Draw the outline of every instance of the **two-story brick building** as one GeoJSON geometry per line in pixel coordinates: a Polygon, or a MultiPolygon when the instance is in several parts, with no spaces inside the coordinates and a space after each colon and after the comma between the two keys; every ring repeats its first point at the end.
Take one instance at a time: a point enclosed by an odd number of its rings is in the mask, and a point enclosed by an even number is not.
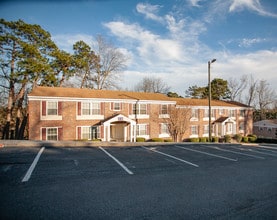
{"type": "MultiPolygon", "coordinates": [[[[123,91],[97,90],[72,88],[54,87],[37,87],[28,95],[29,117],[29,140],[83,140],[100,139],[103,141],[126,141],[135,142],[137,137],[142,137],[146,139],[157,138],[171,138],[167,128],[166,118],[171,117],[168,111],[169,107],[174,108],[189,108],[191,116],[190,119],[190,127],[185,134],[183,138],[198,137],[203,137],[208,136],[208,117],[208,100],[198,99],[171,98],[159,93],[147,93],[123,91]]],[[[252,132],[252,108],[238,103],[234,103],[212,100],[211,104],[212,110],[213,136],[223,136],[227,134],[233,135],[239,133],[246,135],[252,132]]]]}

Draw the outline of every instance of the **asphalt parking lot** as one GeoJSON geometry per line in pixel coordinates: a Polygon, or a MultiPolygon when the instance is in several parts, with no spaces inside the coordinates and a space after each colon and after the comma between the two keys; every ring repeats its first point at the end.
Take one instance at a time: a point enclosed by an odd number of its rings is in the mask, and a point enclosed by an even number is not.
{"type": "Polygon", "coordinates": [[[7,147],[0,149],[0,219],[277,219],[277,147],[272,145],[268,146],[247,146],[231,144],[181,144],[149,146],[123,147],[55,147],[45,146],[38,148],[7,147]]]}

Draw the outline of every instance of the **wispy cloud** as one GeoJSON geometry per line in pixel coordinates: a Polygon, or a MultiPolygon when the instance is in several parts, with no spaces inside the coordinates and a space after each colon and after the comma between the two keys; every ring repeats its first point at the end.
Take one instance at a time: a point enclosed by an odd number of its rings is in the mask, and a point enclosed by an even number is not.
{"type": "Polygon", "coordinates": [[[233,1],[229,8],[229,11],[232,12],[243,11],[241,10],[247,9],[251,11],[253,11],[263,16],[276,17],[277,17],[277,14],[275,14],[265,10],[260,3],[260,1],[258,0],[233,0],[233,1]]]}
{"type": "Polygon", "coordinates": [[[260,43],[266,41],[266,39],[259,38],[247,39],[249,38],[245,38],[241,40],[240,39],[239,46],[240,47],[251,47],[252,45],[260,43]]]}
{"type": "Polygon", "coordinates": [[[161,22],[163,21],[163,18],[157,15],[159,11],[159,9],[163,6],[157,5],[152,5],[148,3],[138,3],[136,7],[136,9],[139,13],[144,14],[147,19],[149,19],[161,22]]]}

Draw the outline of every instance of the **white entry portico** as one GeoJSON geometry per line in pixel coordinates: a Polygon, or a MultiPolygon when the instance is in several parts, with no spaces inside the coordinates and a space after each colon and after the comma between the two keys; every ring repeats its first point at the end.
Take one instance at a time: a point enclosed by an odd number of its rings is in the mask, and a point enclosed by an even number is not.
{"type": "Polygon", "coordinates": [[[133,120],[121,114],[117,114],[119,115],[115,115],[103,122],[104,130],[104,141],[116,141],[127,142],[127,141],[131,142],[135,142],[136,140],[136,122],[133,120]]]}
{"type": "Polygon", "coordinates": [[[230,117],[222,117],[213,122],[214,128],[214,132],[212,132],[216,135],[214,136],[221,137],[225,135],[233,135],[237,133],[236,130],[236,121],[230,117]]]}

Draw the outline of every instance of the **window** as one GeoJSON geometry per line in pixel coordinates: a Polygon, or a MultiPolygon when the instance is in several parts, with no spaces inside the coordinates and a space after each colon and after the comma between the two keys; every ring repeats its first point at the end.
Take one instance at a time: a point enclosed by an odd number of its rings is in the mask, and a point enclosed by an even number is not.
{"type": "Polygon", "coordinates": [[[140,124],[138,125],[137,126],[137,136],[143,136],[148,135],[148,125],[146,124],[140,124]]]}
{"type": "Polygon", "coordinates": [[[224,115],[224,109],[219,109],[219,114],[220,116],[224,115]]]}
{"type": "Polygon", "coordinates": [[[119,102],[115,102],[111,103],[111,110],[118,111],[122,110],[121,109],[121,103],[119,102]]]}
{"type": "Polygon", "coordinates": [[[92,103],[92,115],[100,115],[101,112],[100,103],[92,103]]]}
{"type": "Polygon", "coordinates": [[[235,117],[235,110],[229,110],[229,117],[235,117]]]}
{"type": "Polygon", "coordinates": [[[90,115],[90,103],[83,102],[82,105],[82,115],[90,115]]]}
{"type": "Polygon", "coordinates": [[[144,115],[142,114],[147,114],[147,104],[133,104],[133,114],[144,115]]]}
{"type": "Polygon", "coordinates": [[[100,127],[98,126],[85,126],[81,127],[78,127],[78,133],[79,131],[78,138],[78,139],[89,140],[95,139],[99,139],[100,137],[100,127]]]}
{"type": "Polygon", "coordinates": [[[160,113],[163,114],[168,114],[168,105],[161,105],[161,109],[160,113]]]}
{"type": "Polygon", "coordinates": [[[191,135],[198,135],[198,126],[196,125],[192,125],[191,128],[191,135]]]}
{"type": "Polygon", "coordinates": [[[245,130],[244,127],[245,127],[244,122],[240,122],[239,125],[239,130],[245,130]]]}
{"type": "Polygon", "coordinates": [[[231,123],[227,123],[226,126],[226,133],[228,134],[232,134],[233,130],[233,124],[231,123]]]}
{"type": "Polygon", "coordinates": [[[198,109],[192,109],[192,118],[198,118],[198,109]]]}
{"type": "Polygon", "coordinates": [[[168,128],[168,124],[166,123],[161,123],[160,126],[160,134],[169,134],[168,128]]]}
{"type": "MultiPolygon", "coordinates": [[[[204,109],[204,118],[208,118],[209,116],[209,109],[204,109]]],[[[211,109],[211,117],[215,117],[215,109],[211,109]]]]}
{"type": "Polygon", "coordinates": [[[47,128],[46,130],[46,134],[47,140],[56,140],[54,141],[58,140],[58,129],[56,128],[47,128]]]}
{"type": "Polygon", "coordinates": [[[91,138],[91,128],[89,127],[82,127],[81,134],[81,139],[88,140],[92,139],[91,138]]]}
{"type": "Polygon", "coordinates": [[[204,132],[202,133],[207,134],[209,133],[209,125],[204,125],[204,132]]]}
{"type": "Polygon", "coordinates": [[[54,102],[51,101],[47,102],[47,115],[57,115],[58,113],[58,104],[55,100],[55,102],[54,102]]]}
{"type": "Polygon", "coordinates": [[[240,110],[240,117],[244,117],[245,115],[245,110],[240,110]]]}

